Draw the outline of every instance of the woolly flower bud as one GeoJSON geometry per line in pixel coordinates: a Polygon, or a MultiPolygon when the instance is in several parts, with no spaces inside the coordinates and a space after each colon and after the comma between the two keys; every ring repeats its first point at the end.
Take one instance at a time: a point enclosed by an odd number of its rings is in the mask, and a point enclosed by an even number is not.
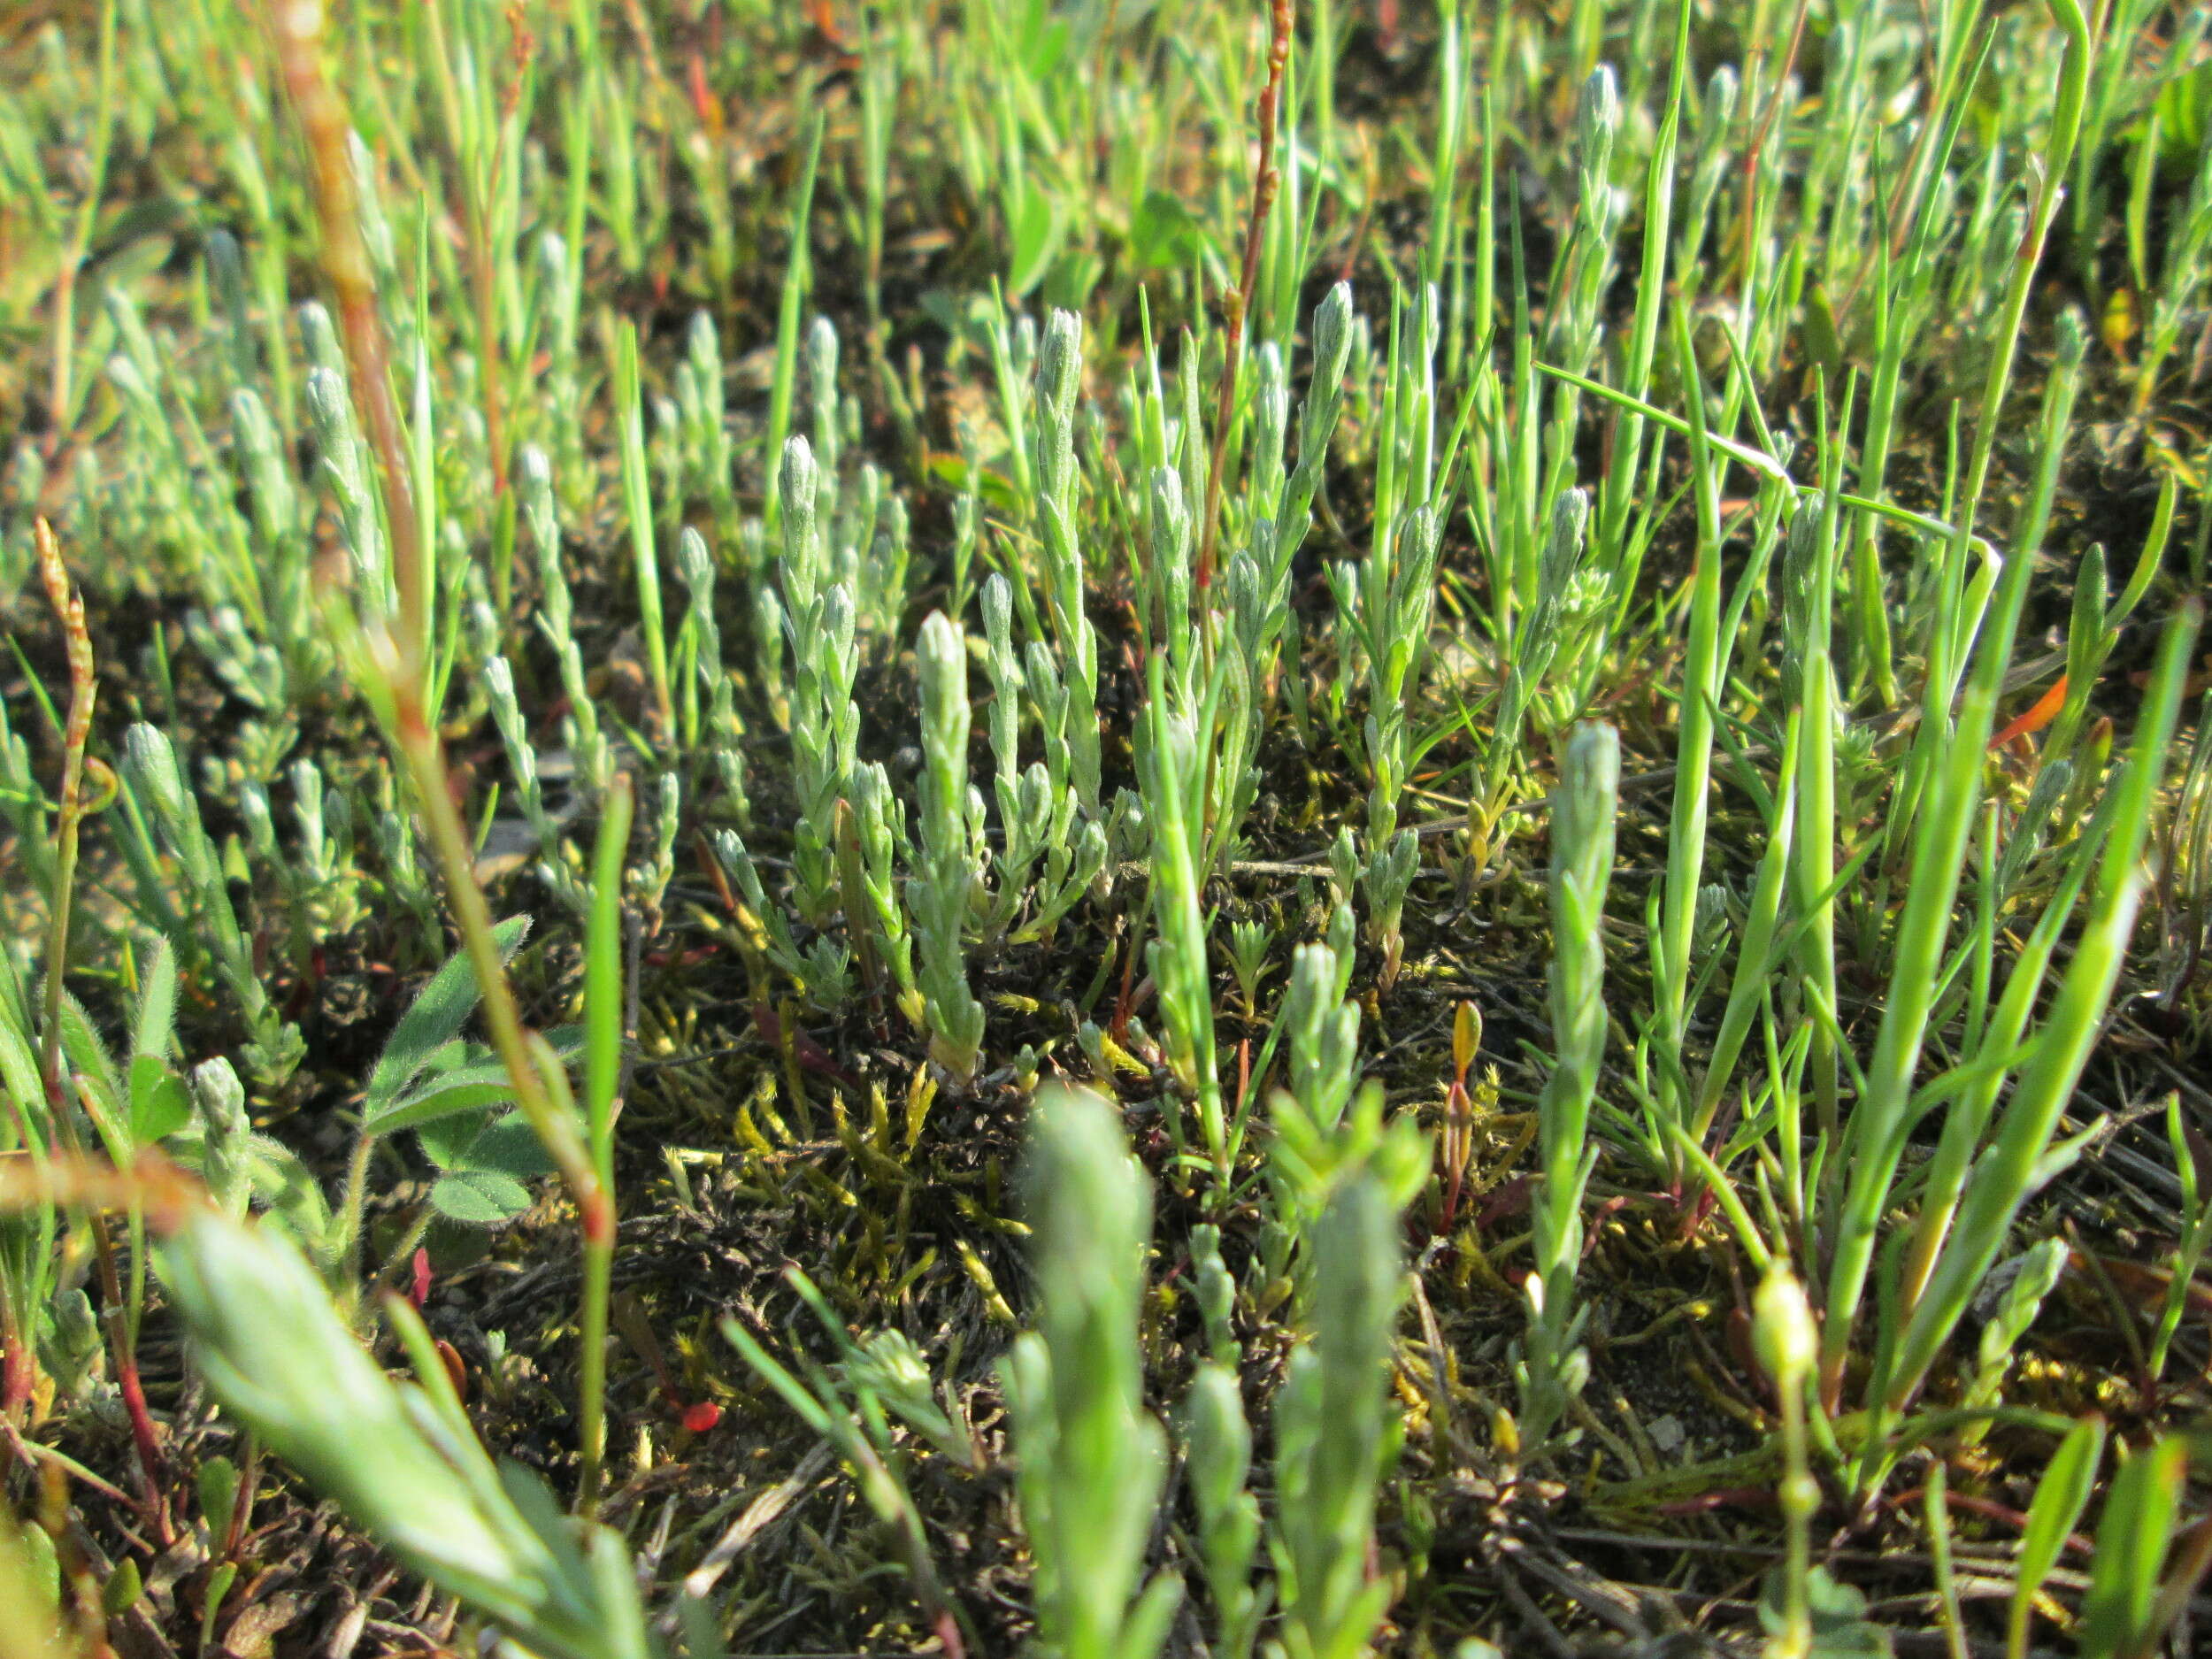
{"type": "Polygon", "coordinates": [[[1154,544],[1156,557],[1164,556],[1179,560],[1190,531],[1190,519],[1179,475],[1172,467],[1155,467],[1151,478],[1151,494],[1155,522],[1154,544]]]}
{"type": "Polygon", "coordinates": [[[1571,736],[1563,762],[1561,781],[1555,794],[1553,868],[1555,879],[1571,873],[1587,892],[1609,871],[1612,860],[1619,767],[1619,735],[1609,725],[1593,721],[1578,726],[1571,736]]]}
{"type": "Polygon", "coordinates": [[[714,577],[713,562],[704,539],[695,527],[686,526],[680,534],[677,550],[677,563],[680,573],[687,587],[698,593],[710,593],[714,577]]]}
{"type": "Polygon", "coordinates": [[[1353,311],[1351,292],[1348,281],[1335,283],[1315,310],[1313,322],[1313,346],[1316,380],[1333,383],[1342,375],[1349,349],[1353,311]]]}
{"type": "Polygon", "coordinates": [[[1616,78],[1609,65],[1599,65],[1586,80],[1578,96],[1577,113],[1577,142],[1585,171],[1601,173],[1609,163],[1611,151],[1621,121],[1621,109],[1616,78]]]}
{"type": "Polygon", "coordinates": [[[2064,372],[2078,368],[2085,354],[2088,338],[2087,326],[2079,310],[2070,306],[2061,312],[2056,323],[2056,344],[2059,370],[2064,372]]]}
{"type": "Polygon", "coordinates": [[[1704,96],[1701,120],[1706,127],[1716,129],[1725,126],[1732,119],[1738,90],[1738,78],[1732,67],[1724,64],[1716,69],[1709,81],[1704,96]]]}
{"type": "Polygon", "coordinates": [[[834,396],[840,343],[836,329],[827,318],[818,315],[807,331],[806,355],[812,394],[818,401],[834,396]]]}
{"type": "Polygon", "coordinates": [[[1577,487],[1563,492],[1554,509],[1550,529],[1541,557],[1539,584],[1547,591],[1563,593],[1568,579],[1581,557],[1584,535],[1588,516],[1587,492],[1577,487]]]}
{"type": "Polygon", "coordinates": [[[165,818],[181,815],[186,808],[186,796],[174,751],[168,737],[157,727],[142,722],[130,726],[126,738],[127,766],[134,780],[144,787],[153,798],[157,810],[165,818]]]}
{"type": "Polygon", "coordinates": [[[922,695],[925,732],[933,734],[949,731],[956,724],[964,729],[968,705],[965,642],[961,629],[941,611],[933,611],[924,623],[917,648],[922,695]]]}
{"type": "Polygon", "coordinates": [[[794,435],[787,442],[781,463],[780,486],[783,515],[785,557],[795,562],[802,559],[812,535],[818,471],[812,450],[803,435],[794,435]]]}
{"type": "Polygon", "coordinates": [[[1080,375],[1082,328],[1079,318],[1071,311],[1055,310],[1049,319],[1039,357],[1038,378],[1041,405],[1060,419],[1071,419],[1080,375]]]}

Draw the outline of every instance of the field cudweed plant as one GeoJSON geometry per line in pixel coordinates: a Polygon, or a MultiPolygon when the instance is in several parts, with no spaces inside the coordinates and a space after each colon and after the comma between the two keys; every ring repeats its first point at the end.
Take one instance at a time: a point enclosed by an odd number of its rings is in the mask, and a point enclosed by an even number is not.
{"type": "Polygon", "coordinates": [[[2157,0],[1507,3],[757,0],[41,0],[0,16],[0,1659],[491,1652],[603,1659],[896,1651],[1086,1659],[1656,1651],[2126,1656],[2187,1652],[2212,1550],[2212,11],[2157,0]]]}

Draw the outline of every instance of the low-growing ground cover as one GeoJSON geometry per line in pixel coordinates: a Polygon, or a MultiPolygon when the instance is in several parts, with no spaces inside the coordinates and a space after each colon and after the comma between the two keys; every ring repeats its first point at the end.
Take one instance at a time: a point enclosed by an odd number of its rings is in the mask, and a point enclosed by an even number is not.
{"type": "Polygon", "coordinates": [[[2212,1165],[2212,739],[2207,736],[2204,371],[2212,354],[2212,13],[2147,0],[1427,7],[1192,0],[299,4],[65,0],[0,18],[0,847],[8,861],[0,983],[0,1655],[457,1653],[482,1635],[544,1655],[1039,1651],[1074,1659],[1455,1652],[2185,1652],[2202,1609],[2212,1165]]]}

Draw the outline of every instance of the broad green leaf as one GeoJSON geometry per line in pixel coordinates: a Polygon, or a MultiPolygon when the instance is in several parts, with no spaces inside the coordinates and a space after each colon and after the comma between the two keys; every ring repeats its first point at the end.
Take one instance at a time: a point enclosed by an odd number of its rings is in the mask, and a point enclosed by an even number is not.
{"type": "Polygon", "coordinates": [[[1041,280],[1057,247],[1064,228],[1058,200],[1051,192],[1031,183],[1009,197],[1010,267],[1006,290],[1010,299],[1025,296],[1041,280]]]}
{"type": "MultiPolygon", "coordinates": [[[[373,1072],[365,1094],[373,1107],[396,1098],[442,1047],[456,1038],[480,1001],[480,990],[466,952],[457,952],[432,976],[396,1026],[373,1072]]],[[[503,961],[511,957],[527,935],[532,920],[526,916],[517,916],[497,925],[493,931],[503,961]]]]}
{"type": "Polygon", "coordinates": [[[265,1133],[255,1133],[250,1137],[251,1182],[257,1194],[267,1204],[269,1216],[281,1220],[299,1242],[311,1252],[319,1250],[331,1229],[331,1217],[320,1182],[292,1149],[265,1133]]]}
{"type": "Polygon", "coordinates": [[[234,1514],[240,1486],[239,1471],[229,1459],[217,1455],[202,1462],[196,1479],[202,1513],[211,1536],[221,1539],[227,1532],[234,1514]]]}
{"type": "Polygon", "coordinates": [[[2212,63],[2206,63],[2168,81],[2156,102],[2162,165],[2180,173],[2197,163],[2206,126],[2206,111],[2212,109],[2212,63]]]}
{"type": "MultiPolygon", "coordinates": [[[[1825,1569],[1815,1565],[1807,1575],[1805,1593],[1812,1638],[1806,1659],[1878,1659],[1893,1652],[1888,1632],[1865,1619],[1866,1598],[1856,1587],[1835,1580],[1825,1569]]],[[[1765,1575],[1759,1610],[1762,1623],[1770,1636],[1780,1636],[1788,1629],[1788,1577],[1786,1568],[1778,1563],[1765,1575]]]]}
{"type": "Polygon", "coordinates": [[[468,1149],[490,1122],[491,1110],[480,1106],[467,1112],[456,1112],[431,1120],[419,1130],[419,1141],[425,1153],[441,1170],[450,1171],[466,1167],[468,1149]]]}
{"type": "Polygon", "coordinates": [[[556,1167],[529,1123],[518,1112],[510,1112],[494,1120],[471,1142],[457,1168],[464,1171],[502,1175],[519,1180],[551,1174],[556,1167]]]}
{"type": "Polygon", "coordinates": [[[514,1098],[511,1077],[503,1065],[492,1062],[436,1073],[400,1099],[373,1111],[363,1119],[363,1133],[385,1136],[408,1127],[419,1127],[442,1118],[499,1104],[514,1098]]]}
{"type": "Polygon", "coordinates": [[[1204,229],[1179,198],[1164,191],[1148,192],[1132,220],[1129,235],[1132,255],[1141,269],[1186,268],[1194,264],[1204,249],[1204,229]]]}
{"type": "Polygon", "coordinates": [[[185,1127],[193,1119],[193,1102],[186,1087],[155,1053],[142,1050],[132,1059],[129,1074],[129,1122],[132,1144],[142,1148],[155,1144],[185,1127]]]}
{"type": "Polygon", "coordinates": [[[127,1161],[131,1148],[128,1138],[128,1105],[124,1087],[104,1043],[89,1018],[74,996],[65,992],[62,1001],[62,1047],[82,1087],[79,1094],[108,1154],[120,1162],[127,1161]]]}
{"type": "MultiPolygon", "coordinates": [[[[516,1091],[504,1066],[478,1044],[450,1042],[418,1071],[418,1083],[397,1099],[370,1106],[359,1124],[369,1135],[393,1135],[401,1131],[513,1100],[516,1091]]],[[[584,1026],[557,1026],[543,1034],[547,1048],[566,1061],[584,1043],[584,1026]]]]}
{"type": "Polygon", "coordinates": [[[1003,472],[987,467],[972,468],[966,457],[957,454],[937,454],[929,458],[926,470],[941,484],[956,493],[972,488],[987,504],[1005,512],[1018,511],[1023,499],[1010,479],[1003,472]]]}
{"type": "Polygon", "coordinates": [[[474,1171],[445,1175],[432,1187],[429,1202],[439,1213],[457,1222],[477,1226],[496,1225],[512,1219],[529,1208],[529,1191],[512,1178],[495,1173],[474,1171]]]}
{"type": "MultiPolygon", "coordinates": [[[[0,999],[0,1088],[4,1090],[24,1118],[37,1127],[34,1133],[42,1133],[46,1119],[44,1098],[36,1056],[27,1035],[18,1028],[4,999],[0,999]]],[[[0,1138],[0,1147],[12,1148],[15,1143],[12,1129],[0,1138]]],[[[15,1113],[0,1112],[0,1125],[11,1125],[15,1119],[15,1113]]]]}
{"type": "MultiPolygon", "coordinates": [[[[417,1071],[414,1084],[397,1097],[381,1102],[371,1101],[363,1120],[364,1132],[380,1136],[513,1099],[510,1073],[486,1047],[457,1040],[437,1049],[417,1071]]],[[[582,1026],[568,1024],[541,1034],[554,1053],[565,1060],[576,1053],[582,1042],[582,1026]]]]}
{"type": "Polygon", "coordinates": [[[173,948],[165,935],[156,938],[141,974],[140,991],[134,1018],[132,1047],[134,1055],[165,1058],[173,1046],[177,994],[177,972],[173,948]]]}
{"type": "Polygon", "coordinates": [[[58,1618],[61,1580],[58,1560],[52,1540],[42,1526],[16,1525],[12,1521],[0,1521],[0,1549],[12,1547],[14,1559],[7,1564],[13,1570],[20,1590],[31,1596],[35,1607],[58,1618]]]}
{"type": "Polygon", "coordinates": [[[1071,39],[1071,27],[1066,19],[1056,16],[1048,0],[1030,0],[1018,27],[1015,44],[1023,70],[1033,82],[1041,82],[1050,78],[1062,65],[1071,39]]]}
{"type": "Polygon", "coordinates": [[[1866,1596],[1856,1587],[1836,1581],[1824,1568],[1815,1566],[1808,1573],[1807,1593],[1813,1629],[1810,1659],[1829,1655],[1840,1659],[1852,1655],[1887,1655],[1893,1651],[1888,1632],[1866,1619],[1866,1596]]]}

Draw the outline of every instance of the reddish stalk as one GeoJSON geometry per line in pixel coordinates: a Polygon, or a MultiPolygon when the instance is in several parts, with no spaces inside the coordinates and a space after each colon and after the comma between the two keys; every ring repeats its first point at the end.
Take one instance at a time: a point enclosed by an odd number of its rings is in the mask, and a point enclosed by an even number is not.
{"type": "MultiPolygon", "coordinates": [[[[33,526],[35,549],[48,597],[63,626],[72,693],[64,733],[64,772],[56,829],[55,882],[48,940],[41,1057],[42,1085],[53,1130],[73,1158],[84,1155],[64,1063],[61,1027],[76,864],[84,804],[87,753],[98,684],[81,595],[73,591],[49,522],[40,517],[33,526]]],[[[102,1290],[103,1318],[133,1434],[140,1482],[140,1502],[149,1527],[164,1548],[173,1540],[161,1491],[164,1463],[136,1364],[132,1318],[105,1216],[93,1209],[85,1217],[94,1241],[102,1290]]],[[[19,1371],[27,1386],[33,1359],[20,1328],[10,1332],[11,1385],[19,1371]]]]}
{"type": "Polygon", "coordinates": [[[1474,1129],[1472,1104],[1466,1077],[1481,1043],[1482,1022],[1479,1011],[1471,1002],[1463,1002],[1455,1014],[1454,1027],[1454,1077],[1448,1092],[1439,1151],[1446,1176],[1440,1215],[1433,1232],[1436,1238],[1447,1236],[1454,1225],[1473,1148],[1474,1129]]]}
{"type": "Polygon", "coordinates": [[[19,1427],[35,1384],[31,1354],[21,1335],[21,1324],[5,1285],[0,1285],[0,1425],[12,1433],[19,1427]]]}
{"type": "MultiPolygon", "coordinates": [[[[1808,13],[1808,0],[1799,0],[1781,69],[1768,96],[1745,155],[1740,209],[1742,233],[1742,276],[1747,285],[1750,281],[1755,254],[1753,206],[1760,170],[1760,158],[1772,125],[1778,113],[1784,90],[1801,43],[1808,13]]],[[[1762,68],[1765,54],[1763,43],[1759,55],[1762,68]]]]}
{"type": "Polygon", "coordinates": [[[1259,101],[1260,157],[1247,232],[1239,287],[1225,297],[1225,351],[1217,396],[1211,457],[1207,477],[1203,533],[1194,582],[1202,595],[1210,588],[1217,560],[1224,465],[1247,317],[1257,280],[1262,235],[1280,184],[1275,150],[1280,92],[1292,39],[1295,0],[1271,0],[1267,78],[1259,101]]]}
{"type": "Polygon", "coordinates": [[[439,0],[425,0],[426,21],[436,48],[434,62],[463,209],[463,227],[474,304],[480,383],[492,474],[494,508],[509,491],[509,468],[502,380],[506,369],[496,326],[495,251],[492,245],[491,202],[493,188],[503,164],[507,120],[518,107],[523,79],[535,44],[518,4],[510,4],[505,11],[512,42],[511,79],[501,97],[501,119],[488,168],[473,170],[463,136],[458,90],[453,77],[439,0]]]}

